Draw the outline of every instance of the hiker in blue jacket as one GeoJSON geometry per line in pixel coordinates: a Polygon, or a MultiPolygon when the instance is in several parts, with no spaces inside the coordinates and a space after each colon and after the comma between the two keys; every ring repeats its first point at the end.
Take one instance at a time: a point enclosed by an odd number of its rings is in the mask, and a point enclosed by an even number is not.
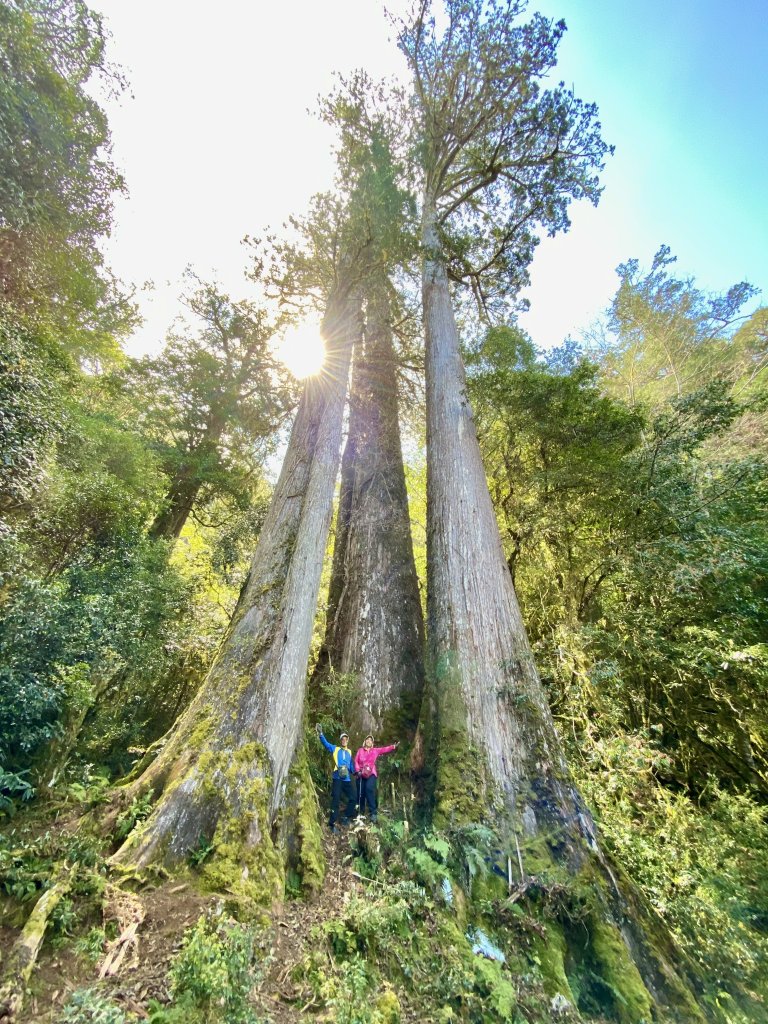
{"type": "Polygon", "coordinates": [[[355,790],[352,779],[354,772],[351,752],[348,748],[349,738],[347,733],[343,732],[338,740],[340,745],[335,746],[326,739],[319,724],[315,728],[320,741],[331,754],[334,761],[331,795],[331,808],[329,821],[330,831],[335,831],[341,797],[343,792],[347,800],[347,804],[343,819],[347,825],[355,816],[356,810],[355,790]]]}

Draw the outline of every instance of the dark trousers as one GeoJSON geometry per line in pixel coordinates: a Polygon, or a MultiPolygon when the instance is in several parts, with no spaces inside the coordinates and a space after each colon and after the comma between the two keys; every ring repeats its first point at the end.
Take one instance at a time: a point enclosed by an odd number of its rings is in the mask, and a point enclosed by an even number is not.
{"type": "Polygon", "coordinates": [[[359,813],[363,815],[367,803],[369,809],[371,820],[376,820],[377,814],[377,778],[374,774],[366,778],[362,777],[359,778],[360,789],[359,800],[359,813]]]}
{"type": "Polygon", "coordinates": [[[356,811],[355,788],[351,780],[352,779],[342,780],[338,778],[332,778],[331,809],[329,824],[332,825],[336,822],[338,815],[340,801],[343,794],[347,801],[347,805],[344,814],[345,820],[351,820],[355,815],[356,811]]]}

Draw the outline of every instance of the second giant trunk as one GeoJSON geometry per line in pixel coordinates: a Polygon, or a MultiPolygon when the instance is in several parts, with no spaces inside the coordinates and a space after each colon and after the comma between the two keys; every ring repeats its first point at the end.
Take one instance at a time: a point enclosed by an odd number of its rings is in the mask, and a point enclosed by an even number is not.
{"type": "Polygon", "coordinates": [[[423,292],[426,345],[427,425],[428,674],[434,720],[425,724],[432,737],[428,747],[436,759],[435,816],[438,825],[490,820],[501,836],[522,874],[521,883],[525,889],[527,872],[535,874],[564,866],[573,881],[574,901],[585,899],[593,910],[580,921],[580,934],[571,934],[569,919],[548,921],[542,935],[542,949],[551,969],[550,991],[577,1003],[579,987],[572,989],[569,978],[595,977],[609,1016],[623,1024],[645,1024],[658,1007],[675,1007],[674,1020],[703,1021],[687,981],[673,965],[683,962],[662,923],[630,896],[630,884],[621,888],[597,844],[591,817],[569,778],[549,707],[534,662],[504,554],[486,480],[469,402],[446,269],[442,261],[435,221],[425,206],[423,292]]]}
{"type": "Polygon", "coordinates": [[[423,654],[424,627],[413,551],[398,416],[397,375],[390,320],[389,283],[383,274],[367,288],[367,319],[364,337],[355,353],[350,396],[349,432],[342,462],[342,480],[330,590],[325,649],[318,669],[354,675],[356,700],[346,725],[361,736],[369,732],[386,743],[401,737],[412,741],[418,720],[424,676],[423,654]]]}
{"type": "Polygon", "coordinates": [[[435,737],[437,818],[444,822],[481,819],[490,813],[509,830],[520,828],[530,836],[557,828],[566,844],[578,836],[593,842],[591,821],[569,781],[550,711],[533,660],[505,557],[484,471],[469,401],[446,270],[440,256],[436,227],[426,211],[424,229],[423,299],[426,342],[427,446],[428,647],[436,707],[435,737]]]}

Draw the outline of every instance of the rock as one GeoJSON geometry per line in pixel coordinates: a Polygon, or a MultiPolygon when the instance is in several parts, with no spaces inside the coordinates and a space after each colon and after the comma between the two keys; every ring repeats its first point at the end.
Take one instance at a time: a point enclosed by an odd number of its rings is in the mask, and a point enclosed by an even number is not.
{"type": "Polygon", "coordinates": [[[557,993],[552,999],[550,1005],[552,1016],[556,1017],[560,1017],[567,1013],[572,1009],[572,1005],[568,999],[560,993],[557,993]]]}

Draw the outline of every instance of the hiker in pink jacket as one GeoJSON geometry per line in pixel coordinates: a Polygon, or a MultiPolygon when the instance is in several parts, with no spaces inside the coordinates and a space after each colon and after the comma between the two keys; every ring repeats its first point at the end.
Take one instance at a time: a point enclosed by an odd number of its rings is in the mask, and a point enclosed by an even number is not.
{"type": "Polygon", "coordinates": [[[399,746],[399,741],[392,745],[378,748],[373,746],[373,737],[369,734],[365,739],[362,747],[357,751],[354,764],[358,779],[359,795],[359,814],[363,816],[366,803],[369,809],[371,821],[375,822],[377,817],[377,778],[376,761],[379,756],[395,751],[399,746]]]}

